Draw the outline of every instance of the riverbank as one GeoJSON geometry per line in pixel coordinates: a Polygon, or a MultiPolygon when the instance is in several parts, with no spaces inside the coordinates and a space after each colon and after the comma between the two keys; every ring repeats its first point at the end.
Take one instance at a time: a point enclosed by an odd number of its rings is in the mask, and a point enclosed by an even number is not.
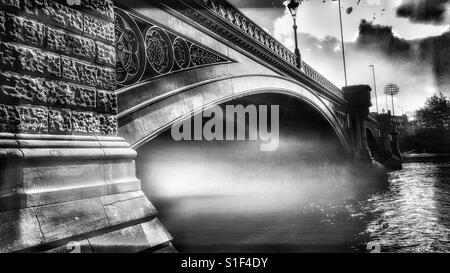
{"type": "Polygon", "coordinates": [[[449,160],[450,162],[450,154],[436,154],[426,153],[423,153],[419,154],[403,154],[403,162],[405,163],[418,162],[428,162],[445,161],[449,160]]]}

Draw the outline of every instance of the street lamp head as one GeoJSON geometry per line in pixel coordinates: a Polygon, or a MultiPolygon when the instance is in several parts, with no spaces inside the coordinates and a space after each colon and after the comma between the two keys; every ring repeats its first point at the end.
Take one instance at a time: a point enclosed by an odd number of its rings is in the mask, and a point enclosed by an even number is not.
{"type": "Polygon", "coordinates": [[[387,95],[394,96],[398,94],[399,92],[399,86],[397,84],[391,83],[387,85],[386,84],[384,91],[385,94],[387,95]]]}
{"type": "Polygon", "coordinates": [[[296,20],[297,15],[299,6],[302,0],[290,0],[290,1],[287,6],[294,20],[296,20]]]}

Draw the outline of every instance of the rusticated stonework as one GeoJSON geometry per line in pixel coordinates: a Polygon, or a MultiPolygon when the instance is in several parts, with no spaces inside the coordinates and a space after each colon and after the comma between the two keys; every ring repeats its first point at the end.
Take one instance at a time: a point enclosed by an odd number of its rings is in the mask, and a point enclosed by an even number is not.
{"type": "Polygon", "coordinates": [[[116,134],[117,128],[113,115],[117,113],[117,99],[113,92],[116,88],[116,60],[114,21],[114,6],[112,0],[81,0],[77,2],[58,0],[0,0],[0,132],[51,134],[116,134]]]}
{"type": "Polygon", "coordinates": [[[103,113],[116,113],[118,112],[118,108],[116,96],[115,94],[110,92],[104,91],[98,91],[97,94],[97,111],[103,113]]]}
{"type": "Polygon", "coordinates": [[[13,106],[3,105],[0,104],[0,130],[3,132],[16,132],[17,128],[20,123],[20,115],[18,107],[13,106]]]}
{"type": "Polygon", "coordinates": [[[0,98],[4,101],[8,100],[13,101],[20,101],[30,103],[45,104],[47,99],[47,92],[50,90],[54,90],[56,87],[53,82],[48,82],[41,78],[37,78],[29,76],[22,76],[14,73],[8,72],[0,72],[0,98]]]}
{"type": "Polygon", "coordinates": [[[115,8],[115,23],[117,62],[117,79],[119,86],[128,86],[142,81],[146,81],[158,76],[208,65],[222,64],[232,62],[229,58],[202,46],[193,41],[187,39],[163,26],[156,25],[141,15],[115,8]]]}
{"type": "Polygon", "coordinates": [[[19,108],[20,116],[20,122],[18,126],[18,132],[39,132],[39,133],[48,131],[48,109],[44,107],[34,106],[22,106],[19,108]]]}
{"type": "Polygon", "coordinates": [[[72,131],[71,116],[71,111],[68,109],[51,109],[50,107],[49,112],[49,132],[54,133],[62,133],[66,134],[71,132],[72,131]]]}
{"type": "Polygon", "coordinates": [[[81,112],[75,111],[73,112],[72,113],[72,120],[73,132],[78,133],[86,133],[84,134],[91,133],[97,134],[100,132],[99,129],[99,117],[95,115],[91,112],[81,112]]]}

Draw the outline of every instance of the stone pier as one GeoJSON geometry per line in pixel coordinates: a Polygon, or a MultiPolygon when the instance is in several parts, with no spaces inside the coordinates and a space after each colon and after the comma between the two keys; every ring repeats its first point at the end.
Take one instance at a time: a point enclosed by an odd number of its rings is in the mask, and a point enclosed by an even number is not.
{"type": "Polygon", "coordinates": [[[170,244],[171,237],[156,217],[156,210],[142,192],[140,182],[135,176],[134,159],[136,153],[123,139],[117,136],[117,100],[114,91],[116,87],[116,60],[113,1],[107,0],[81,0],[79,5],[68,5],[69,1],[0,0],[0,252],[29,251],[74,252],[132,252],[149,249],[172,248],[170,244]]]}

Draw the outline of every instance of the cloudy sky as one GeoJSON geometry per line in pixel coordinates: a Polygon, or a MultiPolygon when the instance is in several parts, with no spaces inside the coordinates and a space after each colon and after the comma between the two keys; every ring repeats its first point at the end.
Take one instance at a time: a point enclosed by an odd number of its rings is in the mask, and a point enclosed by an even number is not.
{"type": "MultiPolygon", "coordinates": [[[[397,83],[400,87],[400,93],[396,100],[396,113],[413,111],[422,106],[426,98],[440,91],[450,96],[450,0],[341,0],[348,71],[348,84],[373,84],[372,73],[368,65],[375,64],[378,92],[378,102],[380,111],[386,107],[386,100],[382,92],[385,85],[390,82],[397,83]]],[[[343,86],[344,82],[337,1],[327,0],[304,0],[301,5],[298,16],[300,36],[299,44],[303,59],[338,86],[343,86]]],[[[284,0],[228,0],[232,3],[286,46],[293,50],[294,46],[292,24],[292,19],[283,4],[284,0]]]]}

